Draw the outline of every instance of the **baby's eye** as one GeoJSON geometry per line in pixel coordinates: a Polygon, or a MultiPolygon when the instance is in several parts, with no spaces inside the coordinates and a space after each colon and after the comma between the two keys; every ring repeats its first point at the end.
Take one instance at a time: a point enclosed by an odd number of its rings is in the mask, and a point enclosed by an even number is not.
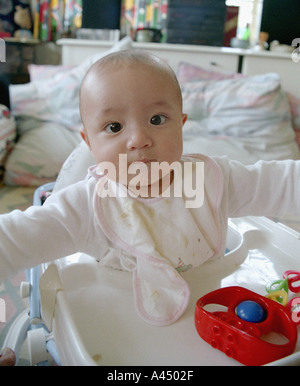
{"type": "Polygon", "coordinates": [[[108,124],[105,128],[105,130],[109,133],[116,133],[122,130],[122,128],[123,128],[121,124],[117,122],[115,122],[108,124]]]}
{"type": "Polygon", "coordinates": [[[167,118],[163,115],[157,115],[153,116],[150,120],[150,123],[154,125],[160,125],[164,123],[165,123],[165,122],[167,118]]]}

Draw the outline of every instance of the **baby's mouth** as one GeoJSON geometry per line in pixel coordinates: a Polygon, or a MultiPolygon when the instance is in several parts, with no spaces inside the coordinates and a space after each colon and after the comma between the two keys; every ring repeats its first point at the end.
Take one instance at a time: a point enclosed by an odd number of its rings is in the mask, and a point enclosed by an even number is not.
{"type": "Polygon", "coordinates": [[[136,160],[130,163],[131,164],[135,164],[139,163],[148,164],[152,162],[155,162],[155,160],[146,158],[139,158],[141,159],[136,159],[136,160]]]}

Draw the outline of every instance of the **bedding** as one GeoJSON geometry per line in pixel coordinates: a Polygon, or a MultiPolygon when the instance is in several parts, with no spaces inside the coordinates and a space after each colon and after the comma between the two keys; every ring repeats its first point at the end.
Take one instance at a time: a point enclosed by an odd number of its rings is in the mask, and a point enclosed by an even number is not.
{"type": "Polygon", "coordinates": [[[290,93],[287,93],[287,96],[290,108],[292,121],[292,125],[295,131],[296,139],[299,148],[300,150],[300,99],[290,93]]]}
{"type": "Polygon", "coordinates": [[[131,38],[124,38],[104,54],[97,54],[87,58],[79,66],[67,68],[63,66],[58,67],[58,72],[53,76],[53,66],[46,71],[42,71],[35,66],[30,67],[31,77],[34,71],[40,71],[38,75],[33,75],[34,80],[26,84],[10,86],[11,109],[17,125],[18,140],[5,165],[4,184],[11,186],[38,186],[46,182],[55,180],[63,163],[70,153],[79,143],[81,139],[79,132],[81,125],[79,110],[79,90],[81,81],[88,68],[97,60],[104,55],[114,51],[131,48],[131,38]]]}
{"type": "MultiPolygon", "coordinates": [[[[182,62],[177,70],[177,75],[183,92],[184,110],[190,115],[184,127],[184,152],[195,152],[210,155],[226,155],[247,164],[263,159],[269,160],[274,159],[299,158],[299,148],[296,140],[300,133],[300,100],[282,91],[279,75],[269,74],[247,77],[241,74],[207,70],[191,64],[182,62]]],[[[78,102],[79,89],[81,80],[88,68],[100,57],[112,51],[131,48],[131,38],[125,38],[104,54],[97,54],[87,58],[79,66],[30,66],[31,83],[23,85],[12,85],[10,89],[12,113],[16,121],[17,142],[9,155],[5,164],[4,184],[11,186],[38,186],[46,182],[55,180],[64,162],[75,148],[82,142],[79,132],[81,125],[78,102]]]]}
{"type": "Polygon", "coordinates": [[[257,75],[257,76],[217,80],[212,80],[184,82],[182,87],[184,110],[190,118],[184,128],[185,149],[189,151],[194,150],[199,146],[200,152],[210,155],[227,155],[241,162],[249,164],[261,159],[267,160],[292,158],[297,159],[299,155],[299,150],[295,140],[295,133],[293,129],[287,97],[280,85],[280,77],[276,74],[257,75]],[[203,137],[207,141],[202,141],[203,137]]]}
{"type": "Polygon", "coordinates": [[[2,180],[6,160],[9,153],[12,149],[14,145],[16,138],[16,133],[17,133],[15,120],[7,106],[0,104],[0,177],[2,180]]]}

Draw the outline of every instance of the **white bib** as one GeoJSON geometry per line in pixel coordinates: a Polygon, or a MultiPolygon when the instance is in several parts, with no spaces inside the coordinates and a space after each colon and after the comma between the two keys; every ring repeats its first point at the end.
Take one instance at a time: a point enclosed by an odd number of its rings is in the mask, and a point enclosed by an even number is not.
{"type": "MultiPolygon", "coordinates": [[[[123,250],[126,254],[135,258],[135,263],[133,267],[133,287],[137,312],[148,323],[161,326],[173,323],[182,315],[188,305],[190,292],[187,284],[179,272],[198,266],[217,255],[224,249],[225,232],[221,226],[218,214],[223,188],[223,178],[219,168],[214,162],[209,160],[205,165],[204,204],[199,208],[187,208],[187,199],[183,188],[182,197],[161,197],[146,199],[132,197],[125,187],[103,176],[96,185],[97,193],[95,206],[99,222],[106,236],[119,248],[123,250]],[[108,192],[107,197],[103,198],[103,189],[108,192]]],[[[193,161],[193,173],[196,173],[196,161],[202,162],[208,158],[185,158],[184,161],[193,161]]],[[[129,263],[132,270],[132,259],[129,263]]]]}

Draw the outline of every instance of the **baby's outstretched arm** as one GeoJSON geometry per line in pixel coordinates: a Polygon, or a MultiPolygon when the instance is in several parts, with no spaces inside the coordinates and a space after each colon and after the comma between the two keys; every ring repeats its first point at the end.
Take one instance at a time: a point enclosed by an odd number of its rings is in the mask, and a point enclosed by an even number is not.
{"type": "MultiPolygon", "coordinates": [[[[40,264],[44,262],[52,261],[58,258],[77,252],[95,253],[88,240],[98,231],[98,235],[97,239],[101,246],[101,242],[105,242],[105,238],[102,232],[96,228],[91,214],[92,208],[91,202],[94,188],[83,182],[81,182],[54,194],[49,198],[43,206],[33,206],[29,208],[24,212],[17,210],[5,215],[0,216],[0,281],[5,280],[18,272],[40,264]]],[[[99,249],[99,245],[95,247],[99,249]]]]}
{"type": "Polygon", "coordinates": [[[228,195],[228,212],[230,217],[238,217],[250,215],[257,216],[274,216],[292,214],[300,214],[300,161],[284,160],[286,161],[274,161],[268,162],[260,161],[254,165],[243,166],[233,161],[231,164],[229,177],[228,192],[224,193],[228,195]]]}

